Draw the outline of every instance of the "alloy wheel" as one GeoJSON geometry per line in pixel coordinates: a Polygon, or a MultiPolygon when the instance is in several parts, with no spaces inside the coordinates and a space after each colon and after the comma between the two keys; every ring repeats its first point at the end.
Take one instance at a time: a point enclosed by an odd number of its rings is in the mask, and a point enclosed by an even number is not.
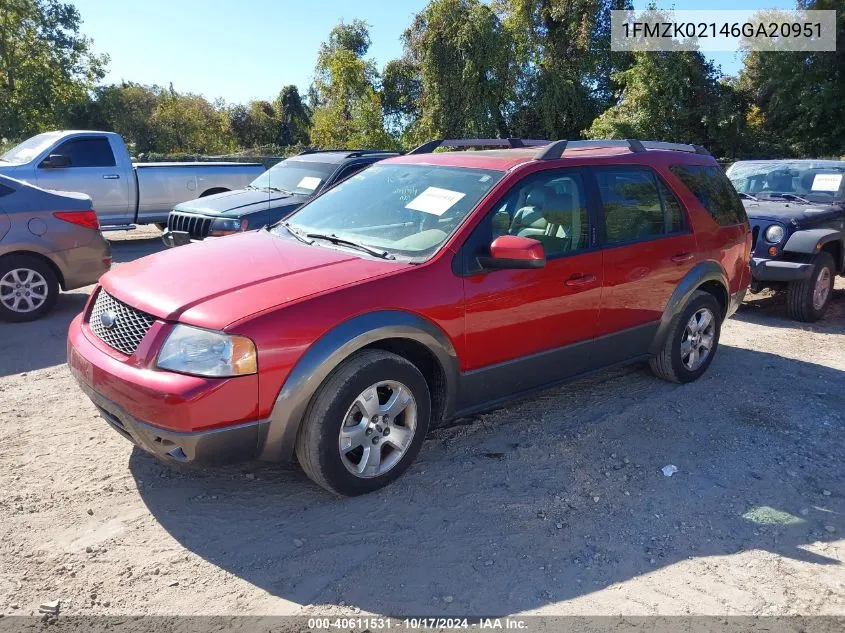
{"type": "Polygon", "coordinates": [[[370,478],[382,475],[395,466],[409,449],[414,438],[417,421],[417,405],[411,390],[404,384],[394,381],[382,381],[372,385],[359,394],[347,411],[340,430],[338,442],[342,462],[349,472],[361,478],[370,478]]]}
{"type": "Polygon", "coordinates": [[[8,271],[0,280],[0,303],[13,312],[20,313],[27,313],[37,310],[46,302],[49,290],[47,281],[39,272],[26,268],[18,268],[8,271]]]}
{"type": "Polygon", "coordinates": [[[818,311],[824,307],[828,299],[830,293],[831,279],[831,271],[827,266],[823,267],[818,276],[813,291],[813,308],[818,311]]]}
{"type": "Polygon", "coordinates": [[[688,371],[695,371],[701,367],[710,355],[714,344],[716,321],[714,316],[710,309],[705,307],[698,310],[692,315],[686,325],[681,341],[680,349],[682,362],[688,371]]]}

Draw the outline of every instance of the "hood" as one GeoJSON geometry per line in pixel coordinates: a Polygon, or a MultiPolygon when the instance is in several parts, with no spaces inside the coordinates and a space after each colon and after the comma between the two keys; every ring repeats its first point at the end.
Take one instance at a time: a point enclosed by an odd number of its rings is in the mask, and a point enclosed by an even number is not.
{"type": "Polygon", "coordinates": [[[835,204],[813,203],[809,204],[792,201],[780,200],[742,200],[747,214],[751,220],[767,219],[783,223],[827,216],[843,212],[845,205],[835,204]]]}
{"type": "Polygon", "coordinates": [[[225,215],[231,217],[239,217],[246,214],[289,206],[293,209],[308,200],[309,196],[297,194],[290,194],[276,191],[252,189],[240,189],[203,197],[181,203],[174,207],[175,211],[194,213],[210,216],[225,215]]]}
{"type": "Polygon", "coordinates": [[[252,231],[166,250],[116,267],[101,278],[101,284],[109,293],[125,303],[162,319],[178,321],[212,329],[221,329],[256,312],[290,303],[318,293],[392,272],[411,264],[373,259],[319,245],[309,246],[289,237],[275,236],[266,231],[252,231]]]}

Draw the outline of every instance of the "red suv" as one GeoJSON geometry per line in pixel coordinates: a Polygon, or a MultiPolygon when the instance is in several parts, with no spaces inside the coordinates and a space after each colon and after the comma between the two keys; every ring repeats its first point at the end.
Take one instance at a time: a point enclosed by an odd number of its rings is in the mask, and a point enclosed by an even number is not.
{"type": "Polygon", "coordinates": [[[611,365],[646,359],[659,377],[682,383],[698,379],[714,359],[722,321],[736,309],[749,282],[750,231],[741,202],[712,157],[698,146],[633,141],[524,142],[511,138],[509,150],[431,152],[440,144],[469,145],[467,141],[428,143],[407,155],[385,160],[336,185],[276,226],[153,255],[111,270],[69,328],[68,361],[77,381],[113,428],[145,450],[167,460],[206,462],[237,459],[296,460],[313,480],[336,494],[353,495],[378,489],[398,477],[415,458],[430,426],[611,365]],[[690,178],[710,181],[690,189],[690,178]]]}

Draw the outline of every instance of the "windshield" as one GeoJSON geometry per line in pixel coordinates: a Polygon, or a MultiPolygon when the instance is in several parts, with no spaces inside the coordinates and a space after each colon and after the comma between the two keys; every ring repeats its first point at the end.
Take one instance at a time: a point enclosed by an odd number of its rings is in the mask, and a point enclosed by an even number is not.
{"type": "Polygon", "coordinates": [[[337,165],[292,159],[288,159],[277,164],[262,174],[252,182],[249,186],[260,189],[277,189],[285,192],[309,195],[313,193],[321,186],[337,167],[337,165]]]}
{"type": "MultiPolygon", "coordinates": [[[[504,175],[502,171],[423,165],[396,164],[377,164],[342,182],[300,209],[288,219],[288,226],[304,235],[311,234],[329,235],[395,255],[421,259],[432,255],[457,228],[479,201],[504,175]]],[[[287,234],[284,226],[278,225],[271,230],[278,234],[287,234]]]]}
{"type": "Polygon", "coordinates": [[[727,171],[727,175],[738,192],[748,194],[758,198],[792,198],[796,196],[812,202],[829,202],[845,200],[845,177],[845,161],[745,161],[733,164],[727,171]]]}
{"type": "Polygon", "coordinates": [[[17,164],[23,164],[28,162],[43,151],[57,139],[61,135],[58,133],[43,133],[30,138],[14,147],[0,157],[1,161],[17,164]]]}

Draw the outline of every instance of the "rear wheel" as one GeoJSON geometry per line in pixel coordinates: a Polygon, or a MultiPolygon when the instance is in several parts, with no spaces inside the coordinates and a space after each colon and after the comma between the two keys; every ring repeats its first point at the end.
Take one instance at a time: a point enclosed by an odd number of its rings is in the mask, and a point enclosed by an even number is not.
{"type": "Polygon", "coordinates": [[[715,355],[718,345],[722,318],[720,305],[711,294],[703,291],[696,291],[684,309],[672,319],[669,333],[659,354],[650,361],[650,367],[657,376],[669,381],[679,383],[691,382],[697,379],[707,370],[715,355]]]}
{"type": "Polygon", "coordinates": [[[419,452],[429,426],[430,412],[430,393],[425,379],[416,366],[400,356],[379,350],[363,350],[353,355],[341,364],[320,387],[307,412],[297,439],[296,450],[297,457],[306,474],[319,485],[338,495],[352,496],[374,491],[392,482],[404,472],[419,452]]]}
{"type": "Polygon", "coordinates": [[[829,253],[821,252],[816,255],[813,260],[814,266],[813,272],[808,279],[790,282],[787,289],[787,306],[790,317],[799,321],[812,322],[819,320],[823,315],[828,305],[833,288],[835,276],[835,263],[833,258],[829,253]]]}
{"type": "Polygon", "coordinates": [[[0,259],[0,319],[13,322],[22,322],[36,320],[50,311],[55,305],[59,292],[59,285],[55,273],[49,264],[41,258],[31,255],[13,255],[0,259]]]}

